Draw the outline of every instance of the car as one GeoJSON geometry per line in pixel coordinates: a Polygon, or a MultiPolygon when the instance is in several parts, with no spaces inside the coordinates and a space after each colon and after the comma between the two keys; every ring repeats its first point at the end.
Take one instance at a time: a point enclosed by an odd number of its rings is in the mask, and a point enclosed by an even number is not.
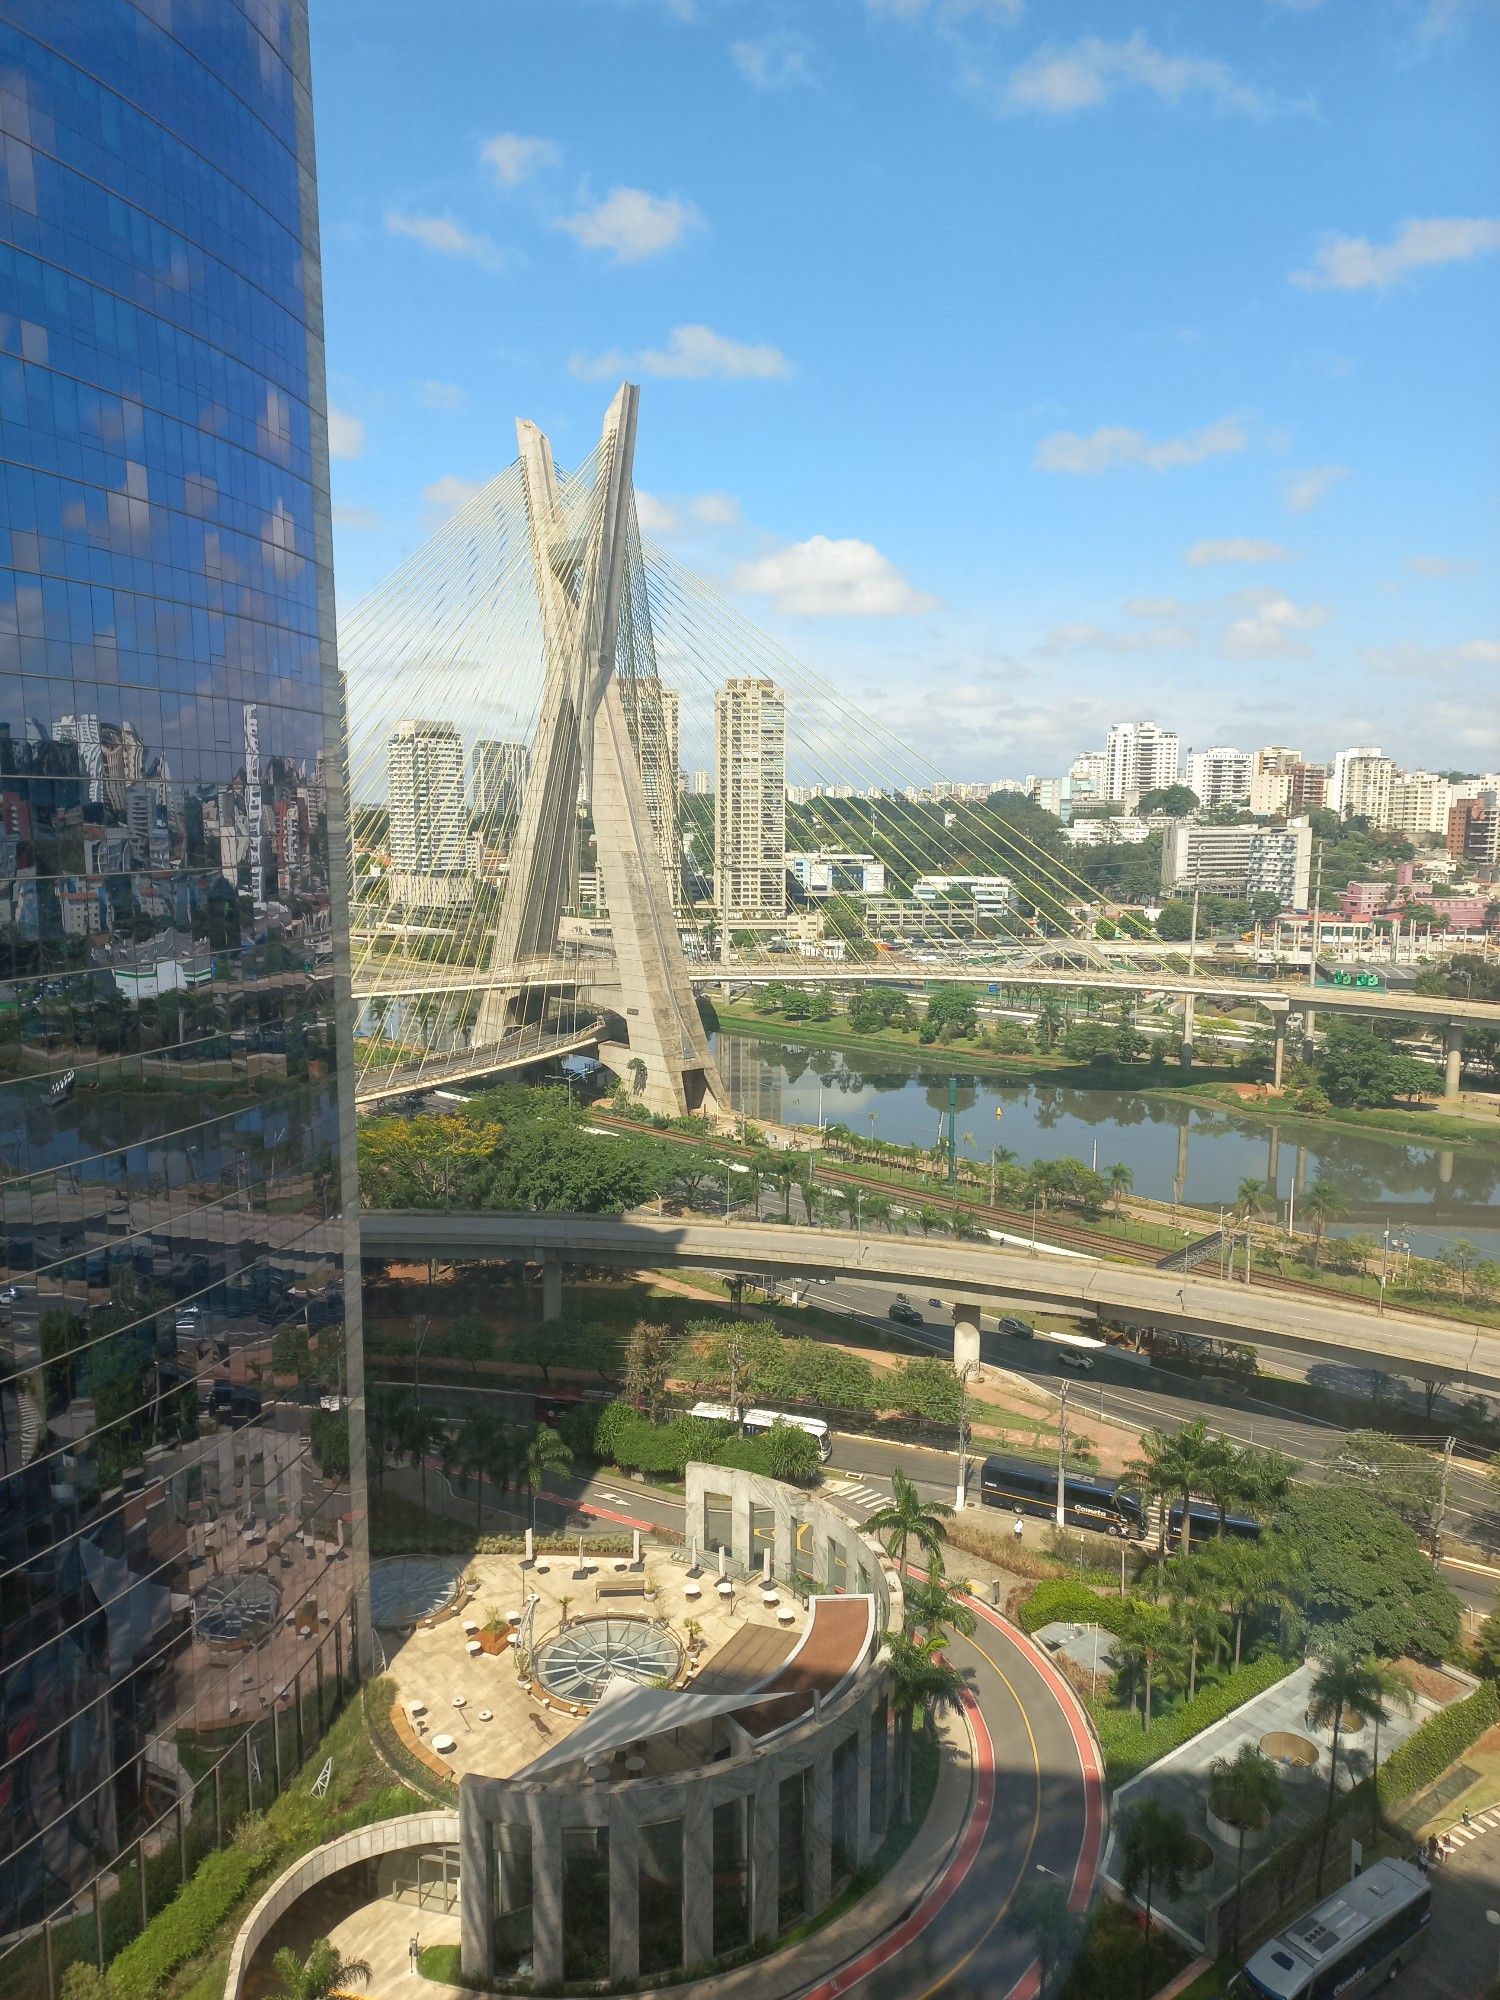
{"type": "Polygon", "coordinates": [[[1095,1364],[1092,1357],[1075,1349],[1064,1347],[1057,1352],[1056,1359],[1058,1365],[1076,1372],[1085,1373],[1093,1372],[1095,1364]]]}
{"type": "Polygon", "coordinates": [[[888,1307],[888,1317],[902,1324],[909,1325],[924,1325],[921,1313],[906,1300],[897,1300],[888,1307]]]}
{"type": "Polygon", "coordinates": [[[1032,1324],[1014,1315],[1006,1315],[999,1318],[998,1327],[1000,1332],[1020,1339],[1032,1339],[1035,1335],[1035,1330],[1032,1324]]]}
{"type": "Polygon", "coordinates": [[[938,1308],[942,1308],[943,1302],[940,1297],[934,1295],[929,1297],[928,1303],[931,1307],[938,1308]]]}

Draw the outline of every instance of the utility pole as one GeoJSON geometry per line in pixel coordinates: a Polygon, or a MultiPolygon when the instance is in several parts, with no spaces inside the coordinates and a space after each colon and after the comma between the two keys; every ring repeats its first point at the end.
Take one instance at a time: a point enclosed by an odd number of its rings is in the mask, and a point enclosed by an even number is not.
{"type": "Polygon", "coordinates": [[[1439,1565],[1440,1559],[1442,1532],[1446,1514],[1448,1492],[1452,1461],[1456,1440],[1451,1434],[1446,1438],[1443,1454],[1438,1507],[1434,1523],[1431,1558],[1435,1569],[1439,1565]]]}
{"type": "Polygon", "coordinates": [[[970,1382],[976,1372],[976,1364],[969,1360],[958,1371],[960,1394],[958,1425],[958,1448],[959,1463],[955,1505],[955,1511],[963,1511],[966,1505],[967,1485],[971,1440],[970,1382]]]}
{"type": "Polygon", "coordinates": [[[1323,861],[1322,842],[1316,846],[1314,872],[1315,877],[1312,898],[1308,987],[1315,989],[1317,978],[1317,964],[1320,929],[1320,908],[1323,861]]]}
{"type": "Polygon", "coordinates": [[[1065,1474],[1068,1439],[1068,1405],[1069,1383],[1064,1383],[1061,1388],[1059,1414],[1059,1444],[1055,1516],[1057,1528],[1065,1528],[1065,1474]]]}
{"type": "Polygon", "coordinates": [[[947,1142],[948,1164],[948,1181],[950,1190],[956,1190],[957,1184],[956,1157],[956,1116],[958,1080],[956,1075],[949,1075],[948,1083],[947,1142]]]}

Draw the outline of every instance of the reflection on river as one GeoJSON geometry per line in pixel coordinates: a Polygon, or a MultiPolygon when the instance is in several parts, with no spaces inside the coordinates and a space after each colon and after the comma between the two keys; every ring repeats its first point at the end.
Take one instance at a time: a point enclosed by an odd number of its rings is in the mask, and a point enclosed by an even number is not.
{"type": "MultiPolygon", "coordinates": [[[[1378,1234],[1386,1225],[1417,1254],[1432,1255],[1455,1237],[1464,1236],[1489,1256],[1500,1258],[1500,1149],[1493,1142],[1454,1149],[1323,1126],[1313,1119],[1278,1122],[1146,1094],[1002,1082],[958,1070],[959,1152],[985,1161],[993,1144],[1007,1149],[1021,1164],[1068,1155],[1105,1168],[1119,1160],[1131,1169],[1137,1194],[1211,1209],[1232,1203],[1241,1181],[1254,1177],[1275,1184],[1280,1202],[1321,1176],[1336,1184],[1350,1206],[1341,1232],[1378,1234]]],[[[948,1107],[948,1064],[939,1058],[809,1048],[721,1032],[716,1050],[732,1099],[751,1118],[795,1124],[842,1123],[892,1143],[933,1145],[948,1107]]]]}

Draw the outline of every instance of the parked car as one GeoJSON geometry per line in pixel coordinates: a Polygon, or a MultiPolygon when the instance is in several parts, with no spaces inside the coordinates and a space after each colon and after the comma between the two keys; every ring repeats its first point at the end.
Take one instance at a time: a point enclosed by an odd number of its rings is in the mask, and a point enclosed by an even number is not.
{"type": "Polygon", "coordinates": [[[1032,1324],[1014,1315],[1004,1315],[998,1320],[999,1332],[1021,1339],[1034,1339],[1035,1330],[1032,1324]]]}

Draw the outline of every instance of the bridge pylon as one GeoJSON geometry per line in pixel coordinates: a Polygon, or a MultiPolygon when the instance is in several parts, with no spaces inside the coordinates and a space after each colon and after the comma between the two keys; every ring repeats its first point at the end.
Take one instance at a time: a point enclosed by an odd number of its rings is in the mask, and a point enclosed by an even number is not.
{"type": "Polygon", "coordinates": [[[604,1000],[623,1020],[627,1043],[613,1065],[628,1064],[631,1090],[647,1108],[672,1114],[728,1112],[729,1100],[702,1026],[642,772],[645,736],[661,740],[661,697],[644,588],[633,574],[640,562],[632,478],[639,389],[625,383],[605,414],[592,499],[580,522],[567,519],[549,441],[535,425],[521,421],[517,431],[544,655],[542,703],[490,968],[508,979],[485,996],[476,1025],[475,1044],[494,1044],[512,1027],[537,983],[556,976],[560,924],[577,882],[578,800],[585,797],[592,812],[598,867],[609,917],[617,981],[604,1000]],[[622,666],[629,678],[629,700],[621,681],[622,666]]]}

